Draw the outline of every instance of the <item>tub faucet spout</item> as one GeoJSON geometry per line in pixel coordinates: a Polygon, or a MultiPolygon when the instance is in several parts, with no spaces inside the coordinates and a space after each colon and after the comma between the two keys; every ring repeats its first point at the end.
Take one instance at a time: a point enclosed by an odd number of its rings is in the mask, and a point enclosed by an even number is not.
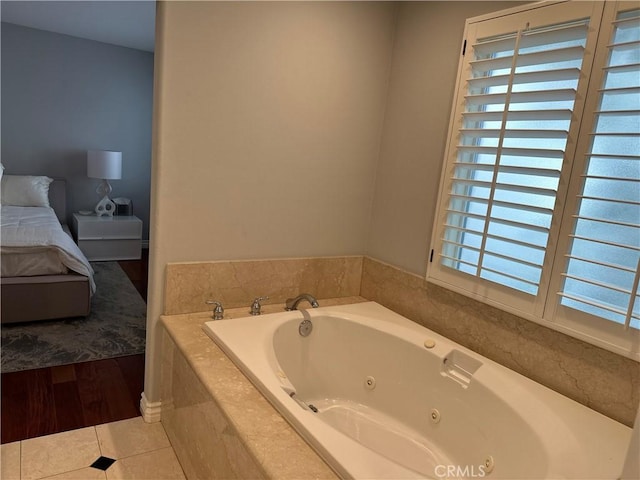
{"type": "Polygon", "coordinates": [[[294,298],[290,298],[286,300],[285,306],[285,310],[289,311],[293,310],[297,310],[297,307],[301,300],[307,300],[313,308],[318,308],[319,305],[316,299],[311,295],[307,293],[303,293],[294,298]]]}

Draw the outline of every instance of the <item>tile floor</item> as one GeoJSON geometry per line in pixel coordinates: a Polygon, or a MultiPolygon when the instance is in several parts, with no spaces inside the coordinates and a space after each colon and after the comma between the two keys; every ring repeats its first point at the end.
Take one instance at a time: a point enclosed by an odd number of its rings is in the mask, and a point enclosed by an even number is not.
{"type": "Polygon", "coordinates": [[[185,477],[161,423],[146,424],[141,417],[134,418],[6,444],[1,445],[1,467],[0,479],[5,480],[144,480],[184,480],[185,477]]]}

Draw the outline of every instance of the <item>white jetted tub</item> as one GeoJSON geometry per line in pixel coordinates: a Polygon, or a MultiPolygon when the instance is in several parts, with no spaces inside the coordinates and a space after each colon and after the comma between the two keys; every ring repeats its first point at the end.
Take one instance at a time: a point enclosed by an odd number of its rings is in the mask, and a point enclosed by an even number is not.
{"type": "Polygon", "coordinates": [[[203,328],[277,409],[341,477],[364,479],[455,478],[546,479],[615,479],[620,475],[631,434],[631,429],[467,349],[373,302],[287,312],[237,319],[207,322],[203,328]]]}

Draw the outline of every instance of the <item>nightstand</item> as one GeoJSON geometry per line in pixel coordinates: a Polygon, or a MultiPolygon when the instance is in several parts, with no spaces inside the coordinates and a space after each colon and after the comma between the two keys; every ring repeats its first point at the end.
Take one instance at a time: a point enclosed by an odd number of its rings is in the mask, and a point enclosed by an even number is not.
{"type": "Polygon", "coordinates": [[[82,215],[73,213],[73,233],[79,247],[90,261],[128,260],[141,258],[142,221],[134,216],[111,216],[82,215]]]}

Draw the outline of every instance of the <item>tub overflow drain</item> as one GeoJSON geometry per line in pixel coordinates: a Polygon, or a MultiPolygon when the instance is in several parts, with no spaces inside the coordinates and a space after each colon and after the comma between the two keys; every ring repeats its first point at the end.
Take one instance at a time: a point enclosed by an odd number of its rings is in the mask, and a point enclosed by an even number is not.
{"type": "Polygon", "coordinates": [[[313,328],[313,325],[311,321],[307,319],[304,319],[299,325],[299,334],[304,337],[308,336],[311,332],[313,328]]]}

